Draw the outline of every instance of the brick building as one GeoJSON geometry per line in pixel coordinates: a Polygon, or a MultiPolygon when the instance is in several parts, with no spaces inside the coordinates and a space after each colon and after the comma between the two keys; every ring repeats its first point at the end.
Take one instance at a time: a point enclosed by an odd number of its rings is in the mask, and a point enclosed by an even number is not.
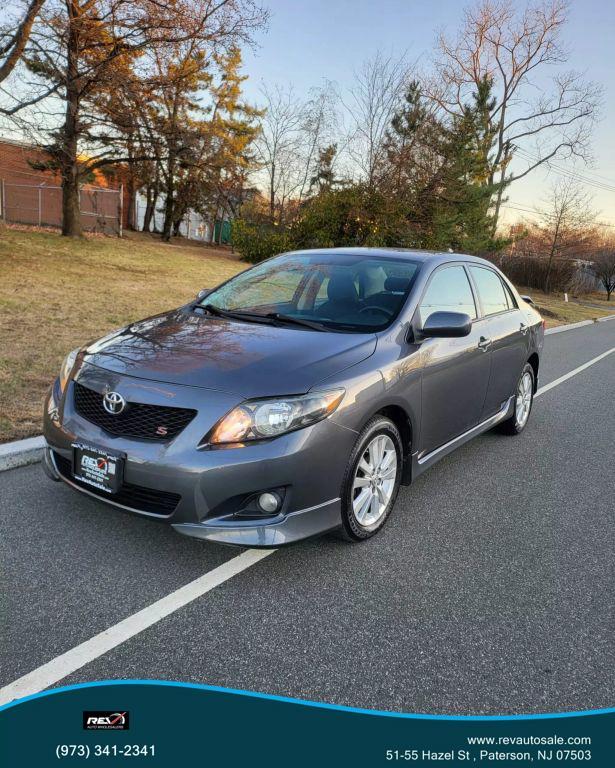
{"type": "MultiPolygon", "coordinates": [[[[0,212],[3,220],[45,226],[61,226],[61,180],[58,172],[33,169],[32,164],[48,161],[48,156],[44,151],[25,142],[0,137],[0,212]]],[[[119,221],[121,216],[123,228],[127,227],[129,209],[126,189],[116,180],[96,171],[91,182],[82,186],[81,197],[82,224],[85,230],[120,231],[119,221]]]]}

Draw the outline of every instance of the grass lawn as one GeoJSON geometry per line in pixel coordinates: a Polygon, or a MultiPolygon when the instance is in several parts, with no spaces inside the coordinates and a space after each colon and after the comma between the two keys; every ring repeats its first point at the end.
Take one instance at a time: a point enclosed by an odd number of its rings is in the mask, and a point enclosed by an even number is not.
{"type": "MultiPolygon", "coordinates": [[[[200,288],[213,286],[246,267],[228,251],[179,241],[167,246],[151,236],[129,232],[124,239],[97,237],[73,241],[52,232],[0,227],[0,442],[40,434],[43,399],[47,388],[58,372],[63,358],[68,351],[127,323],[185,303],[195,296],[200,288]]],[[[604,304],[604,310],[571,302],[565,303],[562,296],[522,288],[520,293],[529,294],[544,313],[548,326],[588,319],[615,312],[615,302],[609,304],[591,296],[585,302],[604,304]]]]}
{"type": "Polygon", "coordinates": [[[519,292],[524,295],[529,295],[533,300],[537,309],[543,314],[547,328],[569,323],[573,323],[585,320],[592,320],[615,313],[615,301],[606,302],[606,296],[598,293],[576,298],[569,296],[569,301],[565,302],[563,294],[548,294],[536,289],[518,287],[519,292]],[[594,304],[600,306],[590,306],[594,304]]]}
{"type": "Polygon", "coordinates": [[[150,236],[130,232],[125,239],[99,237],[71,241],[54,232],[26,231],[10,228],[0,228],[0,442],[40,434],[43,399],[48,386],[58,372],[63,358],[68,351],[127,323],[188,302],[202,287],[211,287],[247,267],[228,251],[184,243],[167,245],[150,236]]]}

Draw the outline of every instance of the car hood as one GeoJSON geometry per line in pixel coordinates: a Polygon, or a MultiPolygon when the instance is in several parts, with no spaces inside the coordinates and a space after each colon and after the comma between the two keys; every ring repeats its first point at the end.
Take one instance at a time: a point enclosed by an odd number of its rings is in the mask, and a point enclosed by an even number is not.
{"type": "Polygon", "coordinates": [[[319,382],[370,356],[375,351],[376,339],[374,334],[331,333],[236,321],[199,315],[180,309],[130,325],[91,344],[84,351],[84,362],[121,374],[156,381],[214,389],[247,397],[304,393],[319,382]]]}

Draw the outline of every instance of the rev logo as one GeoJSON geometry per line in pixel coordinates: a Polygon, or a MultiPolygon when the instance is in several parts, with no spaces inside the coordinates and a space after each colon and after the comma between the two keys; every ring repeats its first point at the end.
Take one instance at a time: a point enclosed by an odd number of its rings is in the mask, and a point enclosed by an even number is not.
{"type": "Polygon", "coordinates": [[[129,711],[83,711],[83,728],[86,730],[129,730],[129,711]]]}

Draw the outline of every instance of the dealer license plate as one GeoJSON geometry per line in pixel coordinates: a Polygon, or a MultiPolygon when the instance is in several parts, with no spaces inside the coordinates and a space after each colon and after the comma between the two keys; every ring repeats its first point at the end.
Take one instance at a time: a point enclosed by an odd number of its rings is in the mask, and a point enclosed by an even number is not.
{"type": "Polygon", "coordinates": [[[124,456],[116,453],[85,444],[78,443],[73,445],[73,475],[75,479],[111,494],[117,492],[121,486],[123,477],[124,456]]]}

